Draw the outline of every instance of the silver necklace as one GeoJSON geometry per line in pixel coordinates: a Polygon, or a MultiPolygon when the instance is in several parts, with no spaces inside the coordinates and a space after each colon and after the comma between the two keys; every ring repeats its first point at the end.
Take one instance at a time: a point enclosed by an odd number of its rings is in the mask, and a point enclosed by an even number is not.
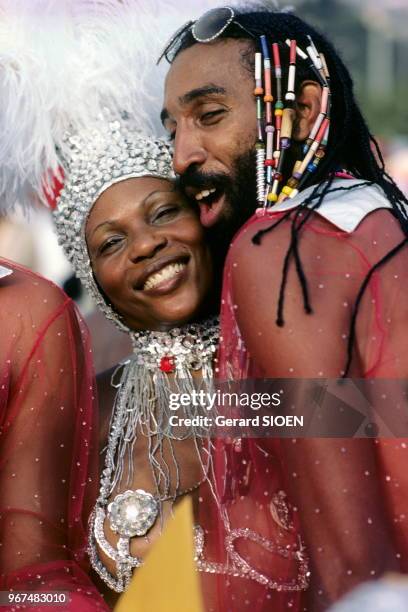
{"type": "MultiPolygon", "coordinates": [[[[218,318],[214,318],[203,322],[191,324],[165,332],[132,332],[133,355],[120,365],[112,378],[112,383],[117,389],[112,415],[98,499],[90,518],[89,553],[92,566],[109,587],[118,592],[125,590],[130,582],[133,569],[141,565],[143,560],[130,554],[130,541],[132,537],[145,536],[161,516],[162,504],[194,490],[207,478],[209,464],[204,465],[201,455],[201,447],[208,438],[209,433],[202,425],[186,427],[181,434],[169,425],[169,417],[173,413],[169,407],[170,393],[184,393],[192,397],[192,391],[212,392],[213,386],[213,372],[212,363],[218,346],[219,332],[218,318]],[[202,480],[187,489],[180,490],[180,478],[179,467],[173,450],[172,441],[192,438],[205,475],[202,480]],[[153,493],[140,489],[133,490],[128,487],[133,481],[133,452],[139,430],[148,440],[148,454],[146,459],[151,467],[155,489],[153,493]],[[170,468],[163,455],[163,442],[169,443],[177,480],[171,494],[170,468]],[[110,574],[99,558],[97,544],[116,564],[116,578],[110,574]],[[119,536],[118,544],[114,548],[107,540],[104,533],[104,524],[107,519],[111,530],[119,536]],[[117,494],[110,502],[111,494],[123,486],[126,490],[117,494]],[[199,382],[191,373],[200,370],[201,374],[199,382]],[[121,373],[119,383],[115,383],[115,374],[121,373]]],[[[180,406],[177,416],[193,419],[206,413],[206,408],[198,402],[187,406],[180,406]]]]}

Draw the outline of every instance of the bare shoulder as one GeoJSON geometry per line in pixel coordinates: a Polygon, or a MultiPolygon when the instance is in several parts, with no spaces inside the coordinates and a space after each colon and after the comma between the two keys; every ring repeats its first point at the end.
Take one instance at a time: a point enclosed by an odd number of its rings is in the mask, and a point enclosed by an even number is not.
{"type": "Polygon", "coordinates": [[[0,284],[0,300],[3,308],[14,308],[16,315],[19,311],[23,316],[26,312],[45,311],[50,312],[52,308],[56,308],[70,301],[63,291],[56,285],[50,281],[26,268],[10,262],[2,262],[6,267],[12,270],[11,274],[1,279],[0,284]]]}
{"type": "MultiPolygon", "coordinates": [[[[234,288],[238,290],[245,284],[248,289],[254,289],[258,292],[276,295],[280,285],[286,257],[288,268],[288,287],[296,283],[297,276],[295,272],[296,264],[295,252],[293,248],[293,215],[287,218],[261,218],[243,229],[237,236],[231,247],[228,258],[234,288]]],[[[319,215],[312,212],[306,225],[297,234],[297,250],[303,270],[312,277],[321,275],[325,267],[330,268],[335,261],[339,269],[350,268],[355,260],[355,253],[349,247],[348,235],[335,227],[319,215]]],[[[325,298],[325,291],[321,297],[325,298]]]]}
{"type": "Polygon", "coordinates": [[[0,357],[4,352],[13,355],[13,363],[18,370],[18,364],[24,355],[28,355],[41,340],[44,350],[53,343],[55,352],[57,348],[56,338],[58,333],[61,347],[64,338],[69,336],[74,328],[73,323],[77,320],[76,315],[68,318],[64,315],[68,310],[74,314],[74,308],[71,301],[60,288],[44,278],[24,268],[9,262],[4,262],[5,267],[13,270],[11,274],[0,279],[0,308],[2,316],[1,326],[2,330],[2,342],[0,348],[0,357]]]}
{"type": "Polygon", "coordinates": [[[338,376],[344,363],[343,353],[332,354],[330,347],[334,338],[340,340],[348,331],[351,310],[360,281],[360,276],[353,277],[358,256],[349,243],[349,237],[317,214],[312,213],[307,224],[298,234],[298,259],[290,248],[293,238],[291,217],[283,220],[271,229],[278,219],[261,219],[243,229],[237,237],[228,256],[228,269],[231,275],[231,287],[236,319],[249,352],[266,375],[283,376],[296,375],[296,370],[304,376],[316,376],[323,371],[332,376],[338,376]],[[307,312],[305,294],[312,312],[307,312]],[[285,264],[288,271],[284,275],[285,264]],[[319,354],[315,349],[319,344],[319,354]]]}

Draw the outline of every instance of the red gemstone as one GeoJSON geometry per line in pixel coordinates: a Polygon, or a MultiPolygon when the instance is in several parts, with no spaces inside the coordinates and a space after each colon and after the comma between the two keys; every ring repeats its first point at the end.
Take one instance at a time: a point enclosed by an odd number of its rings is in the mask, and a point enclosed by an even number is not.
{"type": "Polygon", "coordinates": [[[166,373],[170,373],[174,371],[175,368],[174,357],[170,356],[165,356],[161,358],[160,365],[160,370],[166,373]]]}

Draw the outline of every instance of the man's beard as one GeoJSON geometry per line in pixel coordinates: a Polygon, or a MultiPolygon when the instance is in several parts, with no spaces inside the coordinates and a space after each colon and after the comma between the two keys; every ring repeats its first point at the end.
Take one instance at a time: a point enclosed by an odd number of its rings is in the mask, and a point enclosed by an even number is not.
{"type": "Polygon", "coordinates": [[[231,174],[219,173],[204,173],[193,165],[177,180],[178,186],[184,193],[187,187],[191,187],[202,190],[215,188],[218,194],[225,194],[225,205],[224,210],[214,226],[207,229],[208,236],[212,241],[218,239],[229,244],[236,232],[250,217],[255,211],[257,204],[256,178],[255,167],[255,152],[251,150],[237,157],[234,161],[231,174]]]}

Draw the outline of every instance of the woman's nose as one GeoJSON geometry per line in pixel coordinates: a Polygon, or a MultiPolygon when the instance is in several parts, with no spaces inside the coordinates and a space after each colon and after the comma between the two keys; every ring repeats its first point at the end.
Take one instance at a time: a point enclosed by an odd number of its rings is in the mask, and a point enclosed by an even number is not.
{"type": "Polygon", "coordinates": [[[128,254],[130,260],[135,263],[154,257],[159,252],[167,245],[168,241],[165,235],[158,231],[150,231],[146,229],[137,236],[131,239],[128,254]]]}

